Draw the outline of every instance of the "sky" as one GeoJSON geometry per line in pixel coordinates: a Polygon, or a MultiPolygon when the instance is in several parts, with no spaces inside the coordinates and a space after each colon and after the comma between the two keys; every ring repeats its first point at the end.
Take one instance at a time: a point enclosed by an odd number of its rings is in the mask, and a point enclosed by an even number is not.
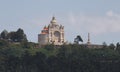
{"type": "Polygon", "coordinates": [[[87,42],[87,37],[88,33],[90,33],[90,37],[91,43],[96,44],[101,44],[104,42],[106,42],[108,44],[112,43],[116,43],[120,41],[120,4],[120,0],[0,0],[0,32],[2,32],[5,28],[8,32],[12,31],[16,31],[18,28],[22,28],[27,36],[28,40],[29,41],[38,43],[38,36],[45,25],[47,26],[50,22],[53,16],[55,16],[58,23],[59,24],[63,25],[65,28],[65,40],[71,43],[73,43],[74,39],[77,35],[80,35],[85,43],[87,42]]]}

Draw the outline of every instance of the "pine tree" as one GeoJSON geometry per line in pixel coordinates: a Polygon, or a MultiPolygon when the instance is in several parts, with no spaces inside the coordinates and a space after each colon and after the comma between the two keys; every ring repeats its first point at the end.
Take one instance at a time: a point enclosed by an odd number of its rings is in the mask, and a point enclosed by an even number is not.
{"type": "Polygon", "coordinates": [[[8,37],[8,31],[7,30],[3,30],[0,35],[1,39],[7,39],[8,37]]]}

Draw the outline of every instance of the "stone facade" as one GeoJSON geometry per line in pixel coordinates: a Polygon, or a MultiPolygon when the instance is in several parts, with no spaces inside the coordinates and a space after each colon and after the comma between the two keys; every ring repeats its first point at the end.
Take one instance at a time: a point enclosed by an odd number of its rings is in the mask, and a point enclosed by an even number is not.
{"type": "Polygon", "coordinates": [[[64,26],[58,24],[54,16],[52,19],[53,20],[51,20],[49,25],[44,27],[40,34],[38,34],[38,40],[39,46],[44,45],[50,44],[59,45],[63,45],[64,43],[64,26]]]}

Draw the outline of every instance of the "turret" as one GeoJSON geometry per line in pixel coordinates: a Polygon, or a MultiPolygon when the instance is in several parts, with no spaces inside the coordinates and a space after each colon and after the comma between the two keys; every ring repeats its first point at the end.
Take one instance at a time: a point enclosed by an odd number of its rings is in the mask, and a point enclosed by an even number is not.
{"type": "Polygon", "coordinates": [[[56,24],[57,22],[54,16],[53,15],[51,22],[51,24],[56,24]]]}
{"type": "Polygon", "coordinates": [[[88,40],[87,44],[91,44],[90,41],[90,33],[88,33],[88,40]]]}

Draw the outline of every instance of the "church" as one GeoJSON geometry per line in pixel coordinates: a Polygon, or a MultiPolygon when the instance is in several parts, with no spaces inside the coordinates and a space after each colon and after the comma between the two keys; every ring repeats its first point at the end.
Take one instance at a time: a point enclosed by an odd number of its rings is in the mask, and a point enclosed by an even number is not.
{"type": "Polygon", "coordinates": [[[43,30],[42,29],[40,34],[38,34],[38,40],[39,46],[50,44],[59,45],[63,45],[65,41],[64,36],[64,26],[61,25],[57,23],[56,18],[54,17],[52,17],[52,20],[51,20],[49,25],[44,27],[43,30]]]}
{"type": "MultiPolygon", "coordinates": [[[[62,45],[65,43],[64,34],[64,26],[61,25],[57,23],[57,21],[55,17],[52,17],[52,20],[51,20],[49,25],[48,26],[44,26],[44,28],[42,29],[40,34],[38,34],[38,41],[39,47],[50,44],[57,45],[57,46],[62,45]]],[[[83,44],[83,43],[79,45],[86,46],[88,48],[103,48],[103,45],[95,44],[91,44],[90,39],[90,35],[88,32],[88,42],[83,44]]]]}

